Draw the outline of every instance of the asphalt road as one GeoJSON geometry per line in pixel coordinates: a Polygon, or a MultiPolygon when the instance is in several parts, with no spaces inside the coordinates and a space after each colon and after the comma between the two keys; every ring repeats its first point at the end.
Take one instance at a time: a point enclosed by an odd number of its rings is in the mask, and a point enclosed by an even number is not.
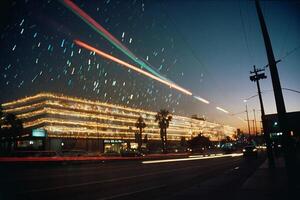
{"type": "Polygon", "coordinates": [[[197,199],[218,199],[221,197],[230,199],[235,193],[246,179],[250,176],[264,159],[262,155],[257,159],[243,159],[243,157],[232,157],[162,163],[144,164],[139,161],[129,161],[105,162],[94,164],[54,166],[24,167],[1,167],[1,176],[0,183],[1,187],[0,200],[16,199],[52,199],[56,200],[65,199],[94,199],[98,200],[109,199],[197,199]]]}

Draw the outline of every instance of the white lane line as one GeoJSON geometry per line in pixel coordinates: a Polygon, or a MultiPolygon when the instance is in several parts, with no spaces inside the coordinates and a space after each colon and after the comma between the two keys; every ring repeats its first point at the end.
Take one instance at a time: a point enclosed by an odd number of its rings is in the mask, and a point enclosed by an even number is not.
{"type": "MultiPolygon", "coordinates": [[[[212,156],[210,157],[216,156],[220,156],[225,155],[221,153],[218,154],[213,154],[199,155],[193,155],[189,156],[190,158],[195,157],[199,158],[198,157],[212,156]]],[[[227,155],[233,155],[231,154],[225,154],[227,155]]]]}
{"type": "Polygon", "coordinates": [[[150,187],[135,191],[131,192],[123,193],[111,196],[98,199],[96,200],[108,200],[122,197],[127,196],[133,195],[139,193],[145,192],[151,190],[153,190],[161,188],[166,187],[166,185],[160,185],[156,186],[150,187]]]}
{"type": "Polygon", "coordinates": [[[240,153],[240,154],[235,153],[233,154],[229,154],[213,156],[205,156],[203,157],[202,155],[190,157],[188,158],[171,159],[157,160],[146,161],[142,161],[143,164],[149,164],[162,163],[175,162],[186,161],[199,160],[210,159],[226,157],[235,157],[244,155],[240,153]]]}

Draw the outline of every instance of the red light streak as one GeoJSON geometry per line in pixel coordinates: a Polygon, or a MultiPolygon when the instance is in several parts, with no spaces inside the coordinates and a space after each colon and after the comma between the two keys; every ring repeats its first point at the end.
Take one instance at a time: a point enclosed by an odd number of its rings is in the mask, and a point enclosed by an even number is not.
{"type": "Polygon", "coordinates": [[[64,0],[64,3],[68,6],[74,11],[77,13],[85,20],[89,23],[91,24],[97,29],[102,32],[112,40],[126,50],[129,51],[125,46],[121,43],[112,35],[102,26],[98,23],[85,12],[81,9],[75,4],[70,0],[64,0]]]}
{"type": "Polygon", "coordinates": [[[115,62],[125,67],[129,68],[146,76],[162,83],[168,86],[188,95],[192,95],[193,94],[189,91],[175,84],[162,79],[137,67],[119,59],[104,52],[81,41],[79,40],[74,40],[75,44],[86,49],[94,52],[100,56],[115,62]]]}

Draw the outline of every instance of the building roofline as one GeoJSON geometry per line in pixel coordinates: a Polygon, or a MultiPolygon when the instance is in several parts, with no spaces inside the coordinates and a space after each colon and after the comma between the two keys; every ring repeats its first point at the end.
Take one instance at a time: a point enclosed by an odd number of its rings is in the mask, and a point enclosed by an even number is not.
{"type": "MultiPolygon", "coordinates": [[[[26,96],[22,98],[16,99],[18,100],[13,100],[9,102],[3,103],[2,106],[5,111],[5,107],[14,106],[32,101],[33,100],[44,98],[51,98],[65,100],[81,103],[94,104],[101,106],[104,106],[112,108],[117,108],[137,113],[143,113],[153,115],[155,115],[157,112],[146,110],[144,109],[127,107],[122,105],[102,102],[98,100],[92,100],[84,98],[68,96],[60,93],[46,92],[41,92],[30,96],[26,96]]],[[[190,116],[184,116],[173,114],[174,117],[189,120],[203,121],[204,120],[195,119],[190,116]]],[[[218,123],[210,122],[205,120],[206,123],[218,124],[223,126],[235,128],[231,126],[218,123]]]]}

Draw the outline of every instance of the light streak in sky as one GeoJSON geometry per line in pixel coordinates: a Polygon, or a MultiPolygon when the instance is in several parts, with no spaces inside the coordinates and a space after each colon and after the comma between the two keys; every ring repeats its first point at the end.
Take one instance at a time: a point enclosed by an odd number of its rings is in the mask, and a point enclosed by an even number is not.
{"type": "Polygon", "coordinates": [[[194,98],[204,103],[208,104],[211,103],[207,100],[198,96],[193,96],[194,98]]]}
{"type": "Polygon", "coordinates": [[[216,107],[216,109],[228,114],[229,112],[226,110],[222,108],[218,107],[216,107]]]}
{"type": "Polygon", "coordinates": [[[128,63],[117,58],[106,53],[87,44],[79,40],[73,40],[75,41],[73,42],[79,46],[96,53],[97,54],[105,58],[115,62],[121,65],[131,69],[142,74],[146,76],[162,83],[168,86],[188,95],[192,95],[193,94],[189,91],[173,83],[160,78],[135,66],[128,63]]]}
{"type": "Polygon", "coordinates": [[[211,156],[204,156],[198,155],[200,156],[195,156],[187,158],[171,159],[158,160],[142,161],[143,164],[148,164],[165,163],[173,162],[186,161],[201,160],[208,159],[212,159],[226,157],[236,157],[244,155],[241,153],[234,153],[232,154],[221,155],[211,156]]]}
{"type": "MultiPolygon", "coordinates": [[[[63,0],[64,4],[75,14],[78,16],[91,27],[97,32],[101,35],[117,48],[125,54],[135,62],[139,64],[142,68],[143,69],[144,68],[150,72],[154,75],[164,80],[170,84],[174,86],[171,87],[175,88],[174,85],[176,85],[175,83],[165,77],[161,75],[149,66],[151,64],[147,64],[135,55],[125,46],[117,39],[102,26],[98,23],[85,12],[81,9],[74,3],[70,0],[63,0]]],[[[193,97],[204,103],[209,104],[209,101],[197,96],[193,97]]],[[[191,95],[191,92],[190,94],[187,95],[191,95]]]]}
{"type": "MultiPolygon", "coordinates": [[[[193,94],[189,91],[177,85],[173,82],[160,74],[153,69],[150,64],[143,60],[139,58],[124,45],[116,38],[101,25],[97,22],[90,16],[84,11],[80,8],[74,3],[70,0],[63,0],[64,5],[68,8],[75,14],[78,16],[92,28],[103,37],[107,40],[118,49],[126,55],[132,60],[138,64],[142,67],[142,69],[144,68],[155,76],[150,76],[154,79],[169,86],[189,95],[193,94]],[[153,78],[156,76],[158,78],[153,78]]],[[[206,104],[207,104],[211,103],[209,101],[198,96],[194,96],[194,98],[206,104]]],[[[138,68],[132,65],[129,65],[136,68],[135,71],[137,71],[149,77],[149,74],[146,75],[144,70],[137,70],[138,68]]],[[[222,110],[220,110],[224,112],[227,113],[229,112],[223,109],[222,110]]],[[[106,57],[102,53],[101,57],[102,56],[106,57]]],[[[109,59],[111,58],[105,57],[109,59]]]]}
{"type": "Polygon", "coordinates": [[[117,39],[102,26],[98,23],[91,17],[74,3],[70,0],[64,0],[63,2],[66,7],[70,9],[72,12],[78,16],[92,28],[101,35],[112,44],[126,55],[132,60],[138,64],[143,68],[144,68],[153,74],[164,80],[171,82],[170,80],[165,77],[161,75],[143,61],[140,59],[125,46],[117,39]]]}

